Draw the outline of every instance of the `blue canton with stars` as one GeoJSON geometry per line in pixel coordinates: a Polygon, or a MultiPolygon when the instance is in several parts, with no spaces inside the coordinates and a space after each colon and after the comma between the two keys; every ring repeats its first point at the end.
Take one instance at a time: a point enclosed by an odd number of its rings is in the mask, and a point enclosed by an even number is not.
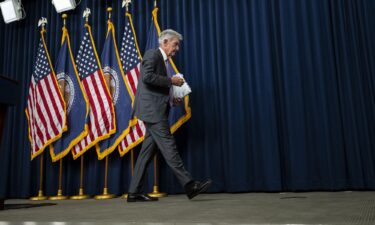
{"type": "Polygon", "coordinates": [[[51,69],[49,64],[48,62],[47,55],[44,48],[43,44],[42,39],[40,39],[38,49],[37,57],[36,61],[34,65],[34,78],[37,83],[39,81],[51,73],[51,69]]]}
{"type": "Polygon", "coordinates": [[[130,25],[129,18],[126,16],[124,33],[122,43],[120,54],[121,59],[123,67],[123,69],[125,73],[134,68],[140,61],[137,50],[132,29],[130,25]]]}
{"type": "Polygon", "coordinates": [[[77,62],[77,66],[80,78],[83,79],[90,75],[99,70],[98,64],[95,57],[90,37],[88,30],[86,30],[81,44],[78,53],[76,61],[77,62]]]}

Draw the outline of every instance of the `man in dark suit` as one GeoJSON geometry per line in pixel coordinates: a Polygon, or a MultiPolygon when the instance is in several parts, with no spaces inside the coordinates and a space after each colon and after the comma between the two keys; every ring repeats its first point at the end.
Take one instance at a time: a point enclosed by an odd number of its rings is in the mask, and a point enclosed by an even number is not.
{"type": "MultiPolygon", "coordinates": [[[[166,67],[168,57],[172,57],[179,49],[180,40],[182,40],[182,35],[174,31],[169,29],[160,33],[159,40],[160,47],[157,49],[148,50],[145,54],[142,61],[140,69],[141,74],[138,85],[134,105],[134,114],[146,124],[146,134],[135,167],[134,175],[129,188],[127,202],[146,201],[154,201],[159,200],[143,193],[143,185],[147,166],[156,152],[157,147],[159,149],[163,157],[178,179],[180,184],[184,186],[188,198],[191,199],[200,193],[206,191],[213,181],[207,180],[203,182],[195,181],[190,174],[184,167],[183,163],[177,150],[174,138],[170,132],[168,117],[170,106],[170,90],[173,85],[180,86],[184,84],[184,79],[178,76],[168,77],[166,67]]],[[[182,99],[173,99],[173,104],[181,104],[182,99]]]]}

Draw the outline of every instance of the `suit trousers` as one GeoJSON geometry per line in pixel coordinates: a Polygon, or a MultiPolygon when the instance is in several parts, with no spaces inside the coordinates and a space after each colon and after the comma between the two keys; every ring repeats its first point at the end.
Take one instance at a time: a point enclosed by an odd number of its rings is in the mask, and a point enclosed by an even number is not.
{"type": "Polygon", "coordinates": [[[167,119],[164,119],[156,123],[149,123],[145,122],[146,128],[146,132],[142,147],[140,152],[135,166],[134,175],[131,181],[128,193],[142,193],[146,171],[148,165],[151,161],[156,152],[157,146],[165,160],[168,165],[172,170],[176,176],[182,186],[184,186],[188,183],[193,180],[189,172],[185,169],[181,158],[177,150],[175,140],[170,131],[169,123],[167,119]]]}

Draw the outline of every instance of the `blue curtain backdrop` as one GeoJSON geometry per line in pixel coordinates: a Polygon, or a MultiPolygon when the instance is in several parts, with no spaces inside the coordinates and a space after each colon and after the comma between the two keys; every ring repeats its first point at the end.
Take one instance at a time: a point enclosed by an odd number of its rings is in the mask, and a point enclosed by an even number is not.
{"type": "MultiPolygon", "coordinates": [[[[375,190],[375,184],[375,13],[375,2],[371,0],[232,0],[159,0],[159,22],[162,29],[172,28],[185,35],[180,52],[175,59],[176,65],[185,76],[193,91],[190,100],[193,117],[175,134],[179,149],[188,169],[196,179],[210,177],[215,181],[211,192],[286,191],[330,190],[375,190]]],[[[9,198],[37,195],[39,178],[39,159],[31,161],[24,108],[39,36],[37,22],[41,15],[48,18],[46,40],[54,64],[60,44],[62,22],[49,0],[23,0],[27,16],[25,20],[9,24],[0,23],[0,74],[20,81],[22,100],[8,111],[0,155],[0,193],[9,198]]],[[[105,11],[108,1],[83,0],[77,9],[69,13],[68,24],[74,55],[77,49],[83,30],[82,12],[87,7],[91,8],[90,22],[99,55],[102,51],[106,30],[105,11]]],[[[109,156],[109,191],[118,194],[126,193],[131,176],[129,154],[122,158],[115,152],[109,156]]],[[[104,161],[97,161],[95,150],[91,149],[85,156],[85,171],[84,184],[85,192],[92,195],[101,193],[103,189],[104,161]]],[[[153,0],[135,0],[131,10],[140,47],[143,55],[147,37],[147,30],[150,24],[153,0]]],[[[78,193],[80,160],[73,161],[70,154],[64,160],[63,189],[66,194],[71,195],[78,193]]],[[[58,174],[58,163],[52,164],[47,150],[45,156],[45,178],[44,187],[46,195],[56,195],[58,174]]],[[[179,193],[184,191],[162,159],[160,164],[160,190],[170,193],[179,193]]],[[[125,15],[119,0],[111,4],[114,8],[113,20],[116,28],[117,41],[121,40],[125,15]]],[[[152,173],[149,177],[146,190],[151,191],[152,173]]]]}

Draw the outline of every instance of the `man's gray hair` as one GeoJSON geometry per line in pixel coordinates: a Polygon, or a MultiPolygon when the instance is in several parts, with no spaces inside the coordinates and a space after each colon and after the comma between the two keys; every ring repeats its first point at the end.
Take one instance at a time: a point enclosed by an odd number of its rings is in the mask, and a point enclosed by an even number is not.
{"type": "Polygon", "coordinates": [[[167,29],[163,31],[162,31],[159,36],[159,44],[161,45],[164,41],[165,40],[169,40],[173,38],[178,38],[181,42],[183,39],[183,38],[181,34],[171,29],[167,29]]]}

